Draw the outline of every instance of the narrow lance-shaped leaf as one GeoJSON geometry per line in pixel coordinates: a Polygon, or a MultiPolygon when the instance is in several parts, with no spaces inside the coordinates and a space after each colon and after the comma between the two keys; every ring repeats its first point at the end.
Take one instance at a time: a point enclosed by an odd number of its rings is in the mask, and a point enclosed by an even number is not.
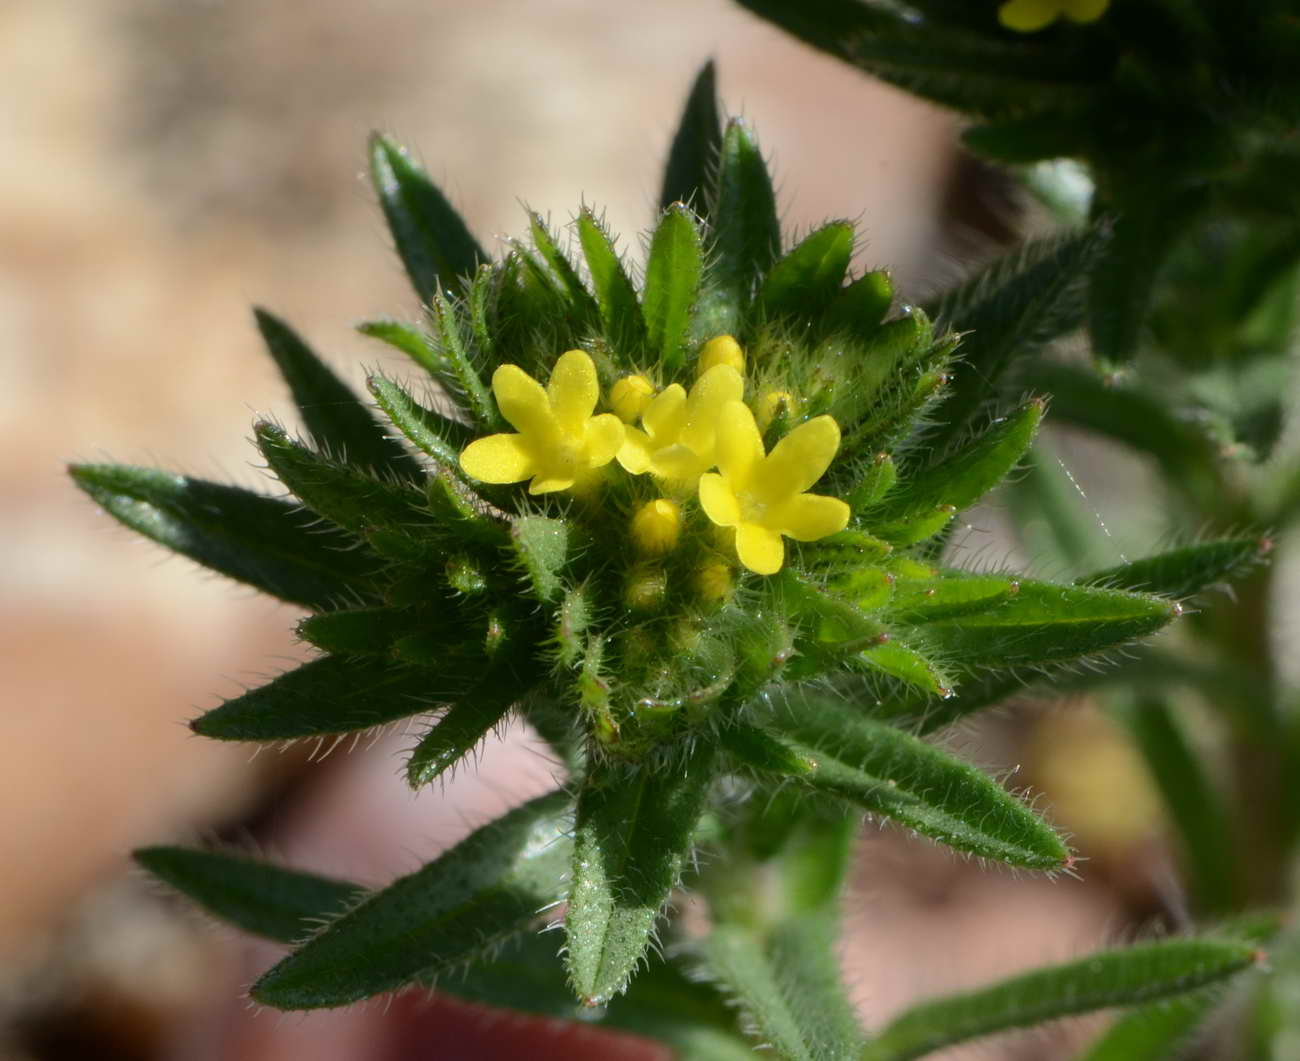
{"type": "MultiPolygon", "coordinates": [[[[1025,868],[1050,869],[1062,867],[1070,854],[1057,834],[1025,805],[978,769],[896,728],[858,715],[832,696],[808,690],[789,692],[767,727],[772,736],[787,744],[800,760],[811,762],[813,768],[790,775],[793,782],[849,801],[957,849],[1025,868]]],[[[728,749],[743,758],[744,749],[728,743],[728,749]]],[[[769,769],[768,762],[752,761],[757,769],[769,769]]]]}
{"type": "Polygon", "coordinates": [[[949,661],[973,666],[1015,667],[1074,659],[1109,649],[1160,630],[1182,612],[1179,604],[1157,597],[1121,591],[1020,580],[1018,591],[1002,603],[986,611],[955,620],[932,623],[925,628],[928,636],[949,661]]]}
{"type": "Polygon", "coordinates": [[[423,406],[400,385],[382,376],[371,376],[368,381],[368,389],[394,425],[417,447],[445,467],[454,470],[459,470],[459,452],[473,439],[467,427],[461,423],[423,406]]]}
{"type": "Polygon", "coordinates": [[[723,921],[702,944],[705,971],[734,998],[761,1041],[792,1061],[840,1061],[858,1056],[864,1040],[841,982],[835,950],[838,933],[838,921],[829,910],[790,918],[763,933],[752,926],[723,921]]]}
{"type": "Polygon", "coordinates": [[[906,1061],[957,1042],[1066,1016],[1177,995],[1226,979],[1256,964],[1260,954],[1255,946],[1227,940],[1190,939],[1166,941],[1099,953],[1071,963],[1036,970],[982,989],[929,1002],[908,1010],[884,1029],[862,1054],[863,1061],[906,1061]]]}
{"type": "Polygon", "coordinates": [[[255,312],[256,322],[269,351],[290,388],[304,424],[317,447],[328,447],[345,456],[350,463],[378,473],[387,473],[414,480],[421,477],[420,465],[385,430],[351,390],[286,323],[259,307],[255,312]]]}
{"type": "Polygon", "coordinates": [[[376,478],[350,465],[317,453],[293,440],[278,426],[264,422],[255,425],[255,436],[259,448],[276,477],[314,512],[355,533],[363,533],[375,527],[409,527],[429,524],[428,513],[422,510],[423,493],[409,484],[376,478]]]}
{"type": "Polygon", "coordinates": [[[605,228],[587,208],[580,213],[577,223],[579,238],[589,268],[599,304],[602,321],[613,339],[629,353],[640,348],[646,343],[646,326],[635,289],[605,228]]]}
{"type": "Polygon", "coordinates": [[[190,723],[198,735],[225,740],[273,741],[347,733],[370,728],[430,710],[435,704],[464,695],[473,686],[483,663],[456,658],[445,670],[421,669],[401,666],[383,658],[328,656],[309,662],[209,711],[190,723]]]}
{"type": "Polygon", "coordinates": [[[1182,1057],[1200,1028],[1222,1000],[1222,992],[1217,985],[1138,1007],[1114,1022],[1076,1061],[1173,1061],[1182,1057]]]}
{"type": "Polygon", "coordinates": [[[629,768],[617,763],[593,767],[578,802],[571,889],[566,920],[569,977],[576,994],[592,1005],[604,1001],[623,990],[646,951],[671,889],[677,885],[714,775],[714,753],[711,744],[700,740],[683,759],[670,767],[648,766],[629,768]]]}
{"type": "Polygon", "coordinates": [[[377,320],[364,322],[356,326],[358,332],[369,337],[378,339],[404,354],[431,375],[437,377],[445,369],[442,360],[430,346],[424,335],[411,326],[393,320],[377,320]]]}
{"type": "Polygon", "coordinates": [[[1183,599],[1193,596],[1211,586],[1240,575],[1264,559],[1272,550],[1272,540],[1267,538],[1240,538],[1206,542],[1173,550],[1099,571],[1077,580],[1078,584],[1153,593],[1183,599]]]}
{"type": "Polygon", "coordinates": [[[506,427],[487,386],[478,371],[470,355],[470,349],[466,344],[454,306],[442,293],[438,293],[430,302],[430,320],[439,353],[447,368],[438,375],[439,382],[443,383],[463,406],[474,423],[482,430],[499,430],[506,427]]]}
{"type": "Polygon", "coordinates": [[[766,273],[776,259],[780,248],[780,232],[775,199],[770,177],[758,145],[747,126],[739,119],[732,119],[727,127],[722,146],[716,196],[711,216],[715,259],[713,275],[724,292],[733,299],[747,300],[757,279],[766,273]]]}
{"type": "Polygon", "coordinates": [[[316,930],[324,919],[337,916],[358,901],[366,892],[360,885],[285,868],[236,853],[163,846],[136,849],[132,857],[141,867],[215,916],[257,936],[285,943],[297,942],[316,930]]]}
{"type": "Polygon", "coordinates": [[[599,316],[599,306],[586,287],[574,266],[557,245],[548,228],[539,215],[530,211],[529,215],[531,236],[535,247],[559,281],[568,298],[576,318],[581,321],[595,321],[599,316]]]}
{"type": "Polygon", "coordinates": [[[406,775],[408,783],[417,789],[434,780],[452,768],[474,749],[502,720],[513,704],[526,688],[513,673],[490,674],[467,695],[450,706],[421,739],[408,761],[406,775]]]}
{"type": "Polygon", "coordinates": [[[399,147],[381,135],[375,133],[370,140],[371,175],[386,219],[403,262],[414,287],[423,302],[429,303],[440,286],[451,288],[459,278],[471,276],[479,264],[489,259],[453,207],[424,171],[399,147]]]}
{"type": "Polygon", "coordinates": [[[342,1005],[400,987],[417,979],[427,981],[488,954],[502,942],[527,932],[543,910],[558,898],[561,879],[571,854],[567,833],[571,800],[567,793],[557,792],[535,799],[483,827],[427,865],[367,898],[265,974],[250,990],[255,1001],[281,1009],[306,1009],[342,1005]]]}
{"type": "Polygon", "coordinates": [[[938,416],[934,443],[941,447],[958,437],[974,416],[999,398],[1004,374],[1017,359],[1029,355],[1049,342],[1080,327],[1084,321],[1087,277],[1107,244],[1108,228],[1096,225],[1075,233],[1037,240],[995,262],[943,296],[929,310],[943,324],[963,334],[950,388],[938,416]]]}
{"type": "Polygon", "coordinates": [[[316,518],[295,504],[234,487],[153,469],[109,464],[71,465],[69,471],[75,483],[110,514],[131,529],[215,571],[281,599],[319,610],[374,596],[373,578],[380,561],[350,535],[318,526],[316,518]]]}
{"type": "Polygon", "coordinates": [[[669,153],[660,196],[660,207],[664,210],[676,202],[684,203],[706,220],[708,207],[706,192],[712,175],[716,171],[722,138],[722,128],[716,93],[715,64],[710,60],[704,65],[693,84],[669,153]]]}
{"type": "Polygon", "coordinates": [[[672,380],[680,370],[683,360],[683,348],[703,266],[703,253],[698,229],[687,207],[674,205],[667,208],[652,237],[646,268],[643,302],[650,351],[658,358],[665,380],[672,380]]]}

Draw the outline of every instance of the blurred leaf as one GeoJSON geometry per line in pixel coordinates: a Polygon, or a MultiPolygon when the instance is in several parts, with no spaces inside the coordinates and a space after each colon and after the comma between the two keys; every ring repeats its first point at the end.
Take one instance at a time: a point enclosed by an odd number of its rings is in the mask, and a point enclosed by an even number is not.
{"type": "Polygon", "coordinates": [[[478,830],[419,870],[374,893],[276,965],[251,987],[253,1000],[280,1009],[307,1009],[342,1005],[388,991],[418,979],[432,979],[491,953],[499,944],[527,932],[559,894],[561,880],[572,849],[567,837],[571,799],[567,793],[555,792],[526,803],[478,830]]]}
{"type": "Polygon", "coordinates": [[[444,672],[400,666],[382,658],[327,656],[304,664],[199,716],[190,726],[199,735],[222,740],[276,741],[360,731],[431,710],[437,703],[465,694],[471,687],[481,667],[462,662],[444,672]]]}
{"type": "Polygon", "coordinates": [[[1256,947],[1238,942],[1204,939],[1166,941],[1101,952],[1071,963],[1035,970],[988,987],[927,1002],[907,1010],[883,1030],[862,1055],[864,1061],[908,1061],[954,1043],[1075,1014],[1178,995],[1230,977],[1254,965],[1258,959],[1256,947]]]}
{"type": "Polygon", "coordinates": [[[652,237],[646,268],[643,302],[650,351],[660,363],[664,381],[671,381],[676,377],[684,359],[683,349],[703,267],[703,252],[699,230],[688,209],[674,204],[666,209],[652,237]]]}
{"type": "Polygon", "coordinates": [[[344,462],[319,454],[292,440],[276,425],[264,422],[255,425],[254,432],[258,446],[275,476],[313,511],[359,535],[375,527],[406,527],[426,525],[430,520],[423,508],[423,494],[409,484],[376,478],[344,462]]]}
{"type": "MultiPolygon", "coordinates": [[[[813,763],[813,770],[790,775],[797,783],[847,800],[959,850],[1025,868],[1054,870],[1066,863],[1068,852],[1058,835],[1025,805],[978,769],[894,727],[864,717],[845,706],[838,696],[809,689],[788,691],[768,727],[772,736],[787,744],[798,759],[813,763]]],[[[765,763],[753,762],[757,769],[771,768],[765,763]]]]}
{"type": "Polygon", "coordinates": [[[595,218],[589,209],[583,209],[577,221],[579,237],[592,279],[600,309],[601,319],[614,346],[626,354],[642,349],[646,344],[646,325],[634,286],[623,265],[605,226],[595,218]]]}
{"type": "Polygon", "coordinates": [[[145,870],[199,905],[209,913],[255,935],[287,944],[301,940],[317,929],[323,920],[340,914],[365,895],[365,889],[356,884],[292,870],[236,853],[161,846],[134,850],[132,858],[145,870]]]}
{"type": "Polygon", "coordinates": [[[722,142],[722,126],[717,102],[715,65],[711,59],[702,67],[693,84],[669,153],[660,196],[660,209],[666,209],[676,202],[683,202],[700,217],[707,220],[708,206],[706,191],[712,183],[711,176],[716,170],[722,142]]]}
{"type": "Polygon", "coordinates": [[[294,503],[262,496],[243,489],[148,468],[106,464],[74,464],[68,468],[74,482],[113,517],[146,537],[209,568],[286,601],[321,610],[337,607],[344,601],[373,598],[378,559],[348,534],[320,527],[315,517],[294,503]]]}
{"type": "Polygon", "coordinates": [[[1076,584],[1138,591],[1183,599],[1191,597],[1214,585],[1240,576],[1263,560],[1272,551],[1271,539],[1253,537],[1212,541],[1172,550],[1094,573],[1078,580],[1076,584]]]}
{"type": "MultiPolygon", "coordinates": [[[[1078,488],[1048,440],[1040,434],[1020,465],[1020,472],[1007,483],[1001,496],[1006,502],[1027,555],[1033,556],[1042,568],[1069,574],[1080,574],[1095,565],[1092,557],[1104,555],[1108,545],[1113,556],[1113,545],[1107,542],[1095,519],[1083,504],[1078,488]]],[[[1140,588],[1123,585],[1115,588],[1140,588]]]]}
{"type": "MultiPolygon", "coordinates": [[[[770,269],[780,251],[780,231],[775,198],[769,174],[757,143],[745,123],[739,119],[731,119],[727,125],[721,149],[717,190],[710,217],[713,240],[714,267],[712,275],[724,298],[734,307],[748,302],[759,278],[770,269]]],[[[717,331],[733,331],[735,323],[719,320],[717,331]]]]}
{"type": "Polygon", "coordinates": [[[568,971],[574,991],[583,999],[597,1004],[621,992],[642,960],[672,889],[677,885],[714,775],[714,747],[699,740],[682,759],[669,765],[629,767],[616,763],[594,764],[578,800],[571,888],[566,922],[568,971]]]}
{"type": "Polygon", "coordinates": [[[371,174],[385,217],[411,281],[422,302],[430,303],[440,286],[454,289],[462,279],[472,276],[480,263],[489,259],[448,200],[404,150],[380,134],[373,134],[370,141],[371,174]]]}
{"type": "Polygon", "coordinates": [[[258,328],[283,377],[289,385],[303,421],[316,447],[322,449],[327,447],[345,456],[349,463],[378,474],[387,473],[410,480],[421,479],[420,465],[397,442],[390,437],[356,396],[287,324],[263,309],[254,310],[258,328]]]}
{"type": "Polygon", "coordinates": [[[1209,988],[1138,1007],[1117,1020],[1079,1057],[1077,1061],[1173,1061],[1182,1057],[1203,1024],[1217,1007],[1222,998],[1222,991],[1209,988]]]}
{"type": "Polygon", "coordinates": [[[790,917],[765,932],[732,920],[716,925],[701,947],[706,969],[736,1001],[761,1042],[775,1048],[780,1056],[798,1061],[836,1061],[858,1057],[864,1039],[842,985],[835,949],[839,925],[831,910],[790,917]]]}

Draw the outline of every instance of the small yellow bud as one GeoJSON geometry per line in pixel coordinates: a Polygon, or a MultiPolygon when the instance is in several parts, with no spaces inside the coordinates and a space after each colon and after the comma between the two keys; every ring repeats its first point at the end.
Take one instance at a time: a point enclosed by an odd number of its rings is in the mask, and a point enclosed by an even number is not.
{"type": "Polygon", "coordinates": [[[635,514],[632,521],[631,532],[634,543],[642,553],[654,556],[666,554],[676,547],[681,533],[683,519],[680,506],[672,501],[660,498],[643,505],[635,514]]]}
{"type": "Polygon", "coordinates": [[[642,413],[654,396],[654,387],[644,375],[636,374],[623,377],[614,383],[610,392],[610,405],[614,413],[625,423],[633,423],[642,413]]]}
{"type": "Polygon", "coordinates": [[[724,602],[731,596],[734,585],[733,569],[730,565],[718,560],[711,560],[704,563],[697,569],[694,575],[695,588],[701,599],[710,602],[724,602]]]}
{"type": "Polygon", "coordinates": [[[654,612],[662,607],[667,594],[667,575],[661,568],[654,566],[643,566],[637,568],[629,578],[625,586],[624,603],[631,610],[642,612],[654,612]]]}
{"type": "Polygon", "coordinates": [[[714,338],[705,344],[700,353],[697,368],[697,374],[701,374],[718,365],[728,365],[743,375],[745,370],[745,357],[738,342],[728,333],[714,338]]]}
{"type": "Polygon", "coordinates": [[[766,392],[759,398],[755,412],[755,417],[761,431],[765,431],[774,419],[783,412],[792,412],[795,404],[794,396],[789,391],[773,389],[766,392]]]}

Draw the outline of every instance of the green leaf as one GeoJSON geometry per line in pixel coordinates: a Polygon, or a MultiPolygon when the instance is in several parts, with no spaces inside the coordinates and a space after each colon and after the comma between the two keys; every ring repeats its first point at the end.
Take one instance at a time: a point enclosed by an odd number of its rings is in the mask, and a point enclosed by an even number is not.
{"type": "Polygon", "coordinates": [[[864,1061],[907,1061],[951,1044],[1006,1030],[1080,1013],[1177,995],[1229,978],[1259,961],[1256,947],[1235,941],[1191,939],[1172,940],[1098,953],[1077,961],[1033,971],[985,988],[924,1003],[909,1010],[886,1027],[862,1055],[864,1061]]]}
{"type": "Polygon", "coordinates": [[[758,279],[767,273],[776,259],[780,248],[780,232],[774,192],[768,172],[757,143],[743,121],[733,118],[727,126],[722,145],[716,197],[711,214],[714,261],[713,277],[725,295],[736,304],[747,302],[758,279]]]}
{"type": "Polygon", "coordinates": [[[952,683],[950,678],[943,674],[935,663],[916,650],[896,641],[890,640],[862,651],[856,662],[869,669],[898,679],[928,694],[944,698],[952,695],[952,683]]]}
{"type": "Polygon", "coordinates": [[[841,982],[835,948],[838,937],[838,922],[829,910],[790,918],[762,934],[751,927],[728,921],[718,925],[701,946],[707,970],[738,1003],[760,1041],[775,1048],[780,1056],[795,1061],[848,1061],[859,1056],[864,1040],[841,982]]]}
{"type": "Polygon", "coordinates": [[[883,31],[896,21],[896,16],[880,7],[855,0],[740,0],[741,6],[770,21],[795,37],[838,58],[852,62],[852,43],[869,34],[883,31]]]}
{"type": "Polygon", "coordinates": [[[471,688],[479,667],[460,664],[460,673],[415,669],[373,657],[327,656],[307,663],[200,716],[190,724],[196,734],[222,740],[272,741],[332,735],[363,730],[430,710],[437,703],[463,694],[471,688]]]}
{"type": "Polygon", "coordinates": [[[579,237],[597,296],[602,321],[613,344],[625,354],[644,348],[647,340],[646,325],[635,289],[603,224],[595,218],[589,209],[583,208],[577,222],[579,237]]]}
{"type": "Polygon", "coordinates": [[[471,358],[459,325],[455,307],[441,292],[430,301],[430,320],[440,356],[447,369],[439,373],[438,378],[464,406],[475,424],[482,430],[495,431],[503,429],[506,425],[471,358]]]}
{"type": "Polygon", "coordinates": [[[1041,349],[1045,344],[1082,326],[1084,322],[1087,277],[1104,251],[1110,234],[1107,226],[1095,225],[1076,232],[1036,240],[998,260],[941,297],[929,312],[945,326],[963,332],[950,390],[941,407],[935,445],[943,445],[959,437],[968,423],[982,410],[994,405],[1000,400],[1002,379],[1011,365],[1041,349]]]}
{"type": "Polygon", "coordinates": [[[134,850],[132,857],[141,867],[215,916],[257,936],[285,943],[300,941],[317,929],[323,919],[338,916],[365,895],[365,889],[352,883],[292,870],[234,853],[165,846],[156,846],[134,850]]]}
{"type": "Polygon", "coordinates": [[[1121,591],[1062,585],[1020,579],[1018,592],[992,609],[955,620],[930,623],[925,632],[946,659],[971,666],[1009,667],[1063,661],[1096,653],[1154,633],[1182,613],[1178,604],[1160,598],[1121,591]]]}
{"type": "Polygon", "coordinates": [[[559,248],[546,225],[538,214],[529,211],[530,231],[534,245],[559,282],[571,305],[578,320],[585,322],[599,319],[599,307],[569,259],[559,248]]]}
{"type": "Polygon", "coordinates": [[[717,167],[722,138],[722,129],[716,94],[716,78],[714,62],[710,60],[702,67],[693,84],[669,153],[660,196],[660,209],[666,209],[676,202],[685,204],[706,221],[708,207],[706,190],[717,167]]]}
{"type": "Polygon", "coordinates": [[[1272,551],[1272,540],[1267,538],[1239,538],[1206,542],[1169,551],[1097,572],[1077,580],[1077,584],[1138,591],[1183,599],[1189,598],[1214,585],[1240,576],[1260,562],[1272,551]]]}
{"type": "Polygon", "coordinates": [[[544,602],[554,601],[564,588],[562,576],[569,559],[572,546],[569,524],[562,520],[536,516],[523,516],[512,520],[510,533],[516,556],[522,567],[533,596],[544,602]]]}
{"type": "Polygon", "coordinates": [[[1238,883],[1234,870],[1239,866],[1227,807],[1197,756],[1180,721],[1164,697],[1145,695],[1120,712],[1120,717],[1129,728],[1165,804],[1185,856],[1192,893],[1200,914],[1221,914],[1238,906],[1238,883]]]}
{"type": "Polygon", "coordinates": [[[472,276],[480,262],[488,262],[488,257],[471,234],[460,216],[420,166],[402,149],[380,134],[373,134],[370,141],[371,174],[385,217],[414,288],[423,302],[430,303],[440,287],[452,287],[463,278],[472,276]]]}
{"type": "Polygon", "coordinates": [[[499,677],[489,676],[465,697],[450,706],[421,739],[408,761],[406,775],[409,785],[417,789],[439,777],[470,753],[494,729],[499,725],[525,688],[511,675],[499,677]]]}
{"type": "Polygon", "coordinates": [[[350,465],[315,452],[292,440],[276,425],[263,422],[254,426],[255,439],[271,470],[305,504],[316,513],[355,533],[362,534],[375,527],[411,527],[429,523],[428,513],[422,509],[423,494],[409,484],[376,478],[350,465]]]}
{"type": "Polygon", "coordinates": [[[643,302],[650,351],[660,363],[664,380],[673,380],[680,370],[684,359],[683,349],[703,267],[703,254],[699,232],[688,208],[673,204],[667,208],[652,238],[646,268],[643,302]]]}
{"type": "Polygon", "coordinates": [[[459,453],[472,439],[472,434],[466,426],[420,404],[400,385],[384,377],[376,375],[368,378],[368,389],[393,424],[418,448],[443,466],[452,469],[459,470],[459,453]]]}
{"type": "Polygon", "coordinates": [[[319,610],[338,607],[341,602],[375,597],[373,577],[379,565],[378,558],[350,535],[318,526],[316,518],[295,504],[234,487],[148,468],[106,464],[78,464],[68,467],[74,482],[113,517],[140,534],[217,572],[286,601],[319,610]]]}
{"type": "Polygon", "coordinates": [[[581,999],[593,1005],[621,993],[645,953],[671,889],[677,885],[714,775],[714,748],[701,739],[678,762],[630,768],[614,763],[593,766],[578,803],[571,888],[566,922],[568,970],[572,986],[581,999]]]}
{"type": "Polygon", "coordinates": [[[1185,1049],[1222,999],[1222,991],[1208,988],[1137,1007],[1116,1021],[1079,1057],[1077,1061],[1173,1061],[1184,1056],[1185,1049]]]}
{"type": "Polygon", "coordinates": [[[280,1009],[306,1009],[343,1005],[400,987],[417,979],[430,980],[492,952],[498,944],[526,932],[537,922],[540,912],[559,896],[559,883],[571,853],[566,834],[570,797],[557,791],[529,802],[483,827],[427,865],[367,898],[265,974],[250,990],[255,1001],[280,1009]]]}
{"type": "Polygon", "coordinates": [[[889,310],[893,300],[893,287],[890,273],[881,270],[866,273],[838,291],[828,308],[823,323],[823,330],[827,332],[842,332],[861,339],[868,339],[877,331],[889,310]]]}
{"type": "Polygon", "coordinates": [[[911,520],[944,506],[952,506],[956,511],[967,508],[1000,482],[1019,462],[1031,445],[1044,413],[1045,402],[1032,399],[1018,411],[998,421],[959,450],[906,477],[866,518],[870,522],[890,523],[911,520]]]}
{"type": "Polygon", "coordinates": [[[813,772],[794,775],[796,782],[857,804],[959,850],[1025,868],[1050,870],[1064,866],[1069,854],[1058,835],[1021,802],[978,769],[894,727],[860,716],[831,694],[802,689],[790,691],[768,726],[773,736],[788,744],[796,755],[815,764],[813,772]]]}
{"type": "Polygon", "coordinates": [[[412,481],[421,477],[419,465],[394,439],[390,438],[358,398],[287,324],[263,309],[257,307],[254,311],[258,328],[283,377],[289,385],[304,424],[317,449],[328,448],[345,455],[349,463],[379,473],[389,473],[412,481]]]}
{"type": "Polygon", "coordinates": [[[840,293],[853,251],[854,227],[850,222],[840,221],[830,223],[810,234],[771,268],[758,294],[755,307],[761,317],[769,320],[787,318],[804,321],[818,319],[840,293]]]}
{"type": "Polygon", "coordinates": [[[414,609],[402,607],[374,607],[370,608],[341,610],[308,617],[299,623],[296,632],[299,637],[325,652],[341,654],[386,654],[400,637],[422,627],[427,617],[414,609]]]}
{"type": "Polygon", "coordinates": [[[886,610],[891,620],[911,625],[953,619],[985,611],[1018,592],[1018,580],[1005,576],[973,575],[957,571],[950,571],[935,579],[896,579],[893,596],[886,610]]]}
{"type": "Polygon", "coordinates": [[[408,356],[419,366],[436,378],[446,369],[441,359],[430,346],[426,337],[416,329],[408,325],[393,320],[377,320],[364,322],[356,326],[358,332],[369,337],[378,339],[408,356]]]}
{"type": "Polygon", "coordinates": [[[1077,485],[1049,442],[1041,434],[1022,462],[1019,473],[1005,488],[1002,495],[1024,547],[1024,553],[1051,570],[1077,574],[1097,566],[1092,558],[1114,548],[1097,525],[1095,517],[1082,503],[1077,485]]]}

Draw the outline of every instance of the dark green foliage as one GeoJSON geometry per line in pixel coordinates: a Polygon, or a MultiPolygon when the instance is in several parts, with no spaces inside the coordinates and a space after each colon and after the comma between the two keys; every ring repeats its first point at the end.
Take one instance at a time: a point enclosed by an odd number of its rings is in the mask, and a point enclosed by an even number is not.
{"type": "Polygon", "coordinates": [[[407,779],[413,788],[419,788],[451,769],[474,750],[487,735],[503,720],[518,692],[511,674],[503,681],[490,679],[450,706],[422,738],[412,753],[407,765],[407,779]]]}
{"type": "Polygon", "coordinates": [[[78,464],[68,468],[74,482],[109,513],[131,529],[215,571],[284,600],[316,609],[339,607],[343,602],[373,596],[379,560],[352,536],[317,526],[315,518],[291,502],[266,497],[243,489],[152,469],[110,464],[78,464]]]}
{"type": "MultiPolygon", "coordinates": [[[[757,283],[777,258],[780,248],[780,231],[772,183],[757,143],[743,121],[733,118],[728,124],[722,141],[715,197],[711,209],[714,262],[713,280],[722,294],[732,301],[748,302],[757,283]]],[[[714,333],[735,327],[724,313],[719,319],[714,333]]]]}
{"type": "Polygon", "coordinates": [[[432,980],[492,951],[494,945],[527,932],[537,923],[539,912],[558,897],[551,888],[571,852],[565,836],[569,797],[561,792],[533,800],[480,829],[423,868],[369,896],[260,978],[250,991],[256,1001],[288,1010],[342,1005],[421,979],[432,980]]]}
{"type": "Polygon", "coordinates": [[[756,311],[768,320],[821,316],[840,293],[853,251],[854,229],[849,222],[835,222],[815,231],[772,267],[759,291],[756,301],[756,311]]]}
{"type": "Polygon", "coordinates": [[[329,447],[346,457],[348,462],[378,474],[387,473],[409,479],[419,478],[419,467],[400,445],[390,437],[353,393],[288,325],[261,308],[255,310],[256,322],[269,351],[290,388],[302,419],[317,448],[329,447]]]}
{"type": "Polygon", "coordinates": [[[369,390],[381,408],[394,424],[411,443],[445,467],[454,469],[459,467],[459,452],[471,439],[465,425],[421,405],[400,385],[381,376],[372,376],[368,381],[369,390]]]}
{"type": "Polygon", "coordinates": [[[425,337],[418,329],[399,322],[387,320],[378,320],[360,323],[356,328],[360,333],[380,340],[411,358],[417,365],[432,375],[436,375],[442,368],[441,362],[425,337]]]}
{"type": "Polygon", "coordinates": [[[292,943],[306,939],[325,919],[337,916],[358,902],[366,893],[359,885],[282,868],[238,853],[159,846],[137,849],[132,855],[138,865],[212,914],[252,934],[279,942],[292,943]]]}
{"type": "Polygon", "coordinates": [[[708,217],[708,191],[712,183],[711,176],[716,171],[722,138],[722,126],[716,95],[716,75],[714,63],[710,60],[702,68],[691,88],[666,164],[660,198],[660,209],[666,209],[676,202],[684,203],[702,217],[708,217]]]}
{"type": "Polygon", "coordinates": [[[617,347],[634,350],[643,347],[647,342],[646,323],[636,291],[604,226],[588,209],[579,214],[577,225],[579,238],[592,279],[603,325],[617,347]]]}
{"type": "Polygon", "coordinates": [[[440,287],[452,289],[464,278],[472,275],[480,262],[486,261],[487,257],[455,210],[418,164],[402,149],[380,134],[374,134],[370,143],[371,175],[386,219],[413,286],[423,302],[430,303],[440,287]]]}
{"type": "Polygon", "coordinates": [[[1250,944],[1224,940],[1192,939],[1167,941],[1102,952],[1072,963],[1037,970],[1002,982],[991,987],[922,1004],[905,1012],[888,1025],[863,1053],[864,1061],[908,1061],[950,1044],[1069,1015],[1175,995],[1229,978],[1256,964],[1259,952],[1250,944]]]}
{"type": "Polygon", "coordinates": [[[1173,550],[1097,572],[1078,580],[1078,584],[1153,593],[1180,599],[1189,598],[1213,586],[1239,577],[1266,557],[1272,549],[1271,539],[1251,537],[1206,542],[1173,550]]]}
{"type": "Polygon", "coordinates": [[[648,348],[660,363],[665,379],[672,379],[678,374],[684,359],[684,346],[703,268],[703,251],[699,230],[688,209],[674,205],[667,208],[652,238],[646,268],[643,303],[646,323],[648,348]]]}

